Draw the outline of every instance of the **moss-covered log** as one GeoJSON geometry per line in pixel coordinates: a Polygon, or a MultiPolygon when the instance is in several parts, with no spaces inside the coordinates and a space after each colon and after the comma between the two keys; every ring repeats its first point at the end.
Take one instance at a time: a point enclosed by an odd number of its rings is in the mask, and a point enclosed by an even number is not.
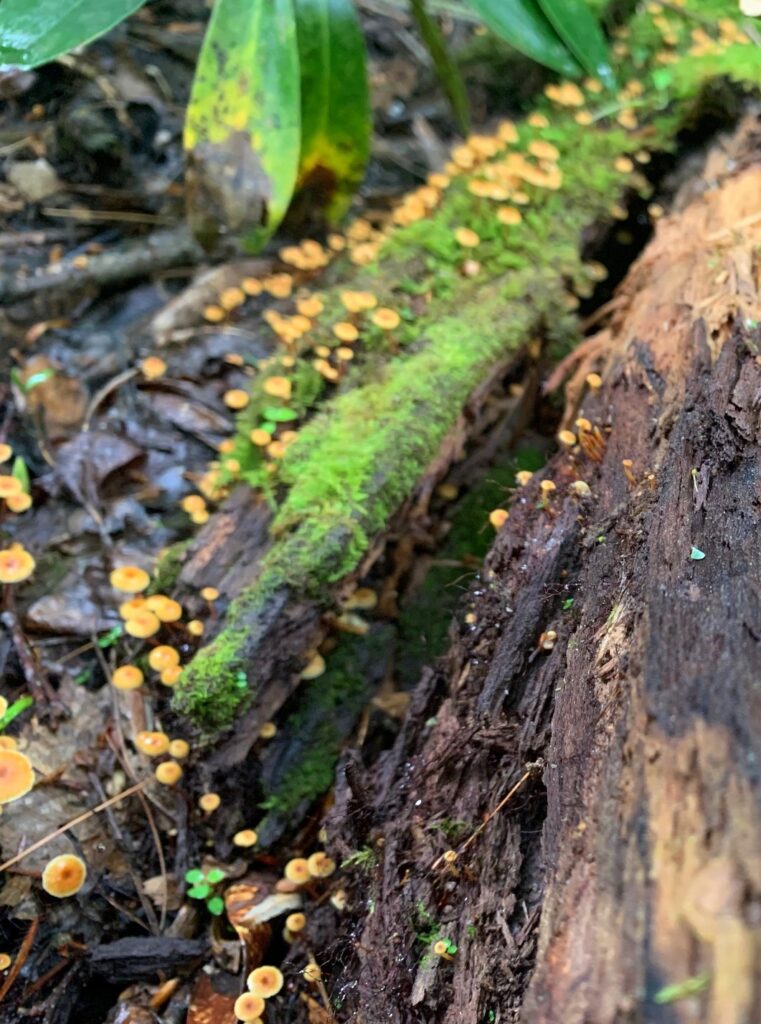
{"type": "MultiPolygon", "coordinates": [[[[513,353],[541,333],[560,354],[575,339],[577,329],[569,308],[569,290],[588,295],[599,269],[583,262],[584,239],[592,228],[615,217],[632,190],[647,196],[649,185],[634,165],[652,150],[672,149],[677,131],[692,121],[710,83],[726,78],[751,84],[761,78],[761,59],[727,20],[711,44],[696,41],[690,16],[675,11],[664,15],[666,28],[642,13],[631,22],[619,73],[625,88],[616,97],[587,90],[583,112],[542,100],[535,116],[489,140],[478,139],[455,159],[475,165],[466,174],[453,164],[448,187],[426,215],[391,234],[372,265],[357,268],[344,261],[334,265],[308,345],[300,341],[256,375],[251,403],[241,419],[235,456],[243,478],[258,488],[259,498],[234,497],[234,511],[223,510],[200,535],[182,578],[197,587],[197,559],[219,551],[231,571],[220,587],[227,602],[219,634],[195,656],[176,691],[175,707],[211,736],[238,722],[234,757],[227,747],[220,764],[243,758],[259,728],[294,691],[308,651],[325,635],[320,613],[331,606],[341,581],[357,571],[432,463],[446,469],[446,453],[467,397],[513,353]],[[356,358],[336,386],[326,384],[311,365],[314,345],[337,346],[330,325],[345,317],[339,294],[346,287],[374,293],[380,304],[401,311],[401,324],[390,335],[364,319],[356,358]],[[248,435],[273,403],[265,382],[274,375],[291,379],[290,407],[303,425],[272,476],[248,435]],[[499,220],[499,202],[484,196],[483,182],[499,186],[508,172],[507,194],[523,202],[519,224],[499,220]],[[463,226],[475,233],[477,244],[464,248],[456,233],[463,226]],[[217,543],[228,531],[236,534],[232,547],[217,543]],[[237,519],[243,503],[251,505],[242,522],[237,519]],[[248,515],[253,517],[253,539],[248,542],[248,515]],[[663,35],[668,31],[670,49],[663,55],[663,35]]],[[[733,4],[718,2],[700,8],[710,15],[735,14],[733,4]]]]}
{"type": "Polygon", "coordinates": [[[568,411],[579,442],[556,456],[517,499],[454,631],[448,660],[422,679],[396,747],[366,774],[356,768],[341,787],[329,829],[334,851],[354,866],[353,910],[345,922],[346,943],[317,954],[330,992],[344,997],[341,1019],[361,1019],[368,1024],[519,1020],[531,1024],[611,1024],[658,1021],[751,1024],[761,1000],[761,871],[761,756],[758,689],[761,463],[758,264],[761,163],[755,115],[738,139],[711,152],[702,179],[690,182],[620,290],[614,319],[598,341],[594,362],[567,364],[583,380],[590,368],[602,372],[603,387],[586,389],[580,407],[568,411]],[[448,959],[434,952],[436,940],[448,943],[448,959]]]}

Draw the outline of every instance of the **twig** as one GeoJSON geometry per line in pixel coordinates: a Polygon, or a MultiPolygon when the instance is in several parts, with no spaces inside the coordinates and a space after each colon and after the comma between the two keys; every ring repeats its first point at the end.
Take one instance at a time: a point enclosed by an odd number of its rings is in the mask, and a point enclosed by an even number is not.
{"type": "Polygon", "coordinates": [[[6,979],[0,989],[0,1001],[1,1003],[14,983],[29,955],[39,926],[40,918],[36,917],[32,922],[25,936],[17,956],[6,979]]]}
{"type": "Polygon", "coordinates": [[[75,266],[72,260],[63,261],[50,268],[43,268],[36,274],[0,277],[0,302],[8,303],[27,299],[38,293],[91,285],[103,286],[118,283],[183,264],[196,264],[204,259],[203,251],[185,225],[175,228],[156,232],[106,252],[90,256],[85,267],[75,266]]]}
{"type": "MultiPolygon", "coordinates": [[[[492,819],[503,809],[530,778],[543,768],[543,760],[528,765],[524,773],[521,777],[491,812],[489,812],[477,829],[470,836],[457,850],[458,857],[468,848],[485,829],[492,819]]],[[[445,858],[443,853],[431,864],[431,870],[435,870],[445,858]]]]}
{"type": "Polygon", "coordinates": [[[47,844],[98,813],[128,797],[141,791],[147,784],[148,780],[143,780],[72,819],[62,826],[25,848],[13,857],[0,865],[0,872],[4,871],[18,863],[28,855],[47,844]]]}
{"type": "Polygon", "coordinates": [[[39,665],[21,626],[18,615],[13,606],[11,593],[9,602],[0,616],[0,620],[10,633],[28,689],[35,702],[36,709],[39,714],[49,711],[58,716],[62,714],[64,709],[39,665]]]}
{"type": "Polygon", "coordinates": [[[123,371],[115,376],[96,392],[89,404],[84,419],[82,429],[83,433],[89,431],[92,418],[100,405],[111,392],[115,390],[138,374],[137,369],[131,368],[123,371]]]}
{"type": "Polygon", "coordinates": [[[104,223],[112,222],[163,225],[170,225],[174,223],[174,219],[163,215],[144,213],[137,211],[118,211],[96,210],[85,207],[62,208],[56,207],[43,207],[41,211],[45,216],[56,218],[72,219],[85,223],[104,223]]]}

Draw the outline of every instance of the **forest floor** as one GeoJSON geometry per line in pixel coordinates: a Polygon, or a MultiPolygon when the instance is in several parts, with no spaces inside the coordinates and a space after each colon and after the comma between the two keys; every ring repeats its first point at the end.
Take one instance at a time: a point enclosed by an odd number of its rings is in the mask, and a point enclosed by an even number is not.
{"type": "MultiPolygon", "coordinates": [[[[337,750],[326,756],[324,797],[290,809],[252,851],[232,835],[256,827],[267,807],[267,780],[288,776],[295,748],[277,749],[277,728],[294,710],[292,694],[284,694],[256,735],[252,761],[228,760],[220,809],[204,810],[198,799],[209,794],[209,749],[170,704],[175,676],[124,692],[111,685],[117,667],[146,657],[144,640],[127,634],[110,574],[121,565],[141,567],[152,575],[151,594],[182,601],[181,616],[162,625],[161,641],[187,662],[224,620],[226,604],[203,592],[217,581],[192,542],[209,511],[182,500],[204,489],[210,462],[225,453],[236,428],[229,395],[249,387],[253,367],[273,354],[273,341],[261,313],[278,305],[278,279],[288,273],[277,248],[302,237],[303,225],[295,223],[260,257],[211,265],[183,231],[182,121],[206,9],[198,0],[154,3],[86,51],[38,71],[1,75],[0,290],[2,340],[0,443],[12,446],[16,476],[29,475],[32,509],[1,513],[4,544],[19,543],[34,555],[37,570],[21,587],[6,586],[0,632],[1,695],[20,713],[2,726],[35,765],[36,788],[0,817],[0,849],[7,862],[0,891],[0,948],[11,960],[0,980],[0,1020],[93,1024],[231,1024],[243,969],[276,962],[287,978],[282,996],[268,1008],[267,1021],[331,1024],[353,995],[329,980],[356,957],[359,938],[341,926],[341,915],[377,855],[361,842],[343,851],[344,872],[308,884],[308,938],[283,935],[279,914],[300,909],[303,894],[277,890],[283,864],[322,849],[337,750]],[[132,748],[139,732],[158,731],[189,744],[178,786],[153,783],[153,762],[132,748]],[[71,852],[86,860],[89,880],[77,898],[57,901],[40,890],[41,870],[53,855],[71,852]],[[316,957],[325,969],[326,983],[307,984],[301,972],[316,957]],[[273,285],[248,296],[239,285],[252,277],[273,285]],[[205,875],[195,899],[187,895],[187,873],[205,875]],[[224,893],[224,913],[208,905],[224,893]],[[177,565],[191,551],[178,584],[177,565]]],[[[539,471],[556,448],[564,401],[545,387],[552,368],[544,351],[508,360],[466,413],[460,458],[450,460],[444,480],[431,473],[426,502],[407,510],[377,554],[341,624],[341,656],[373,682],[346,724],[346,739],[368,767],[397,739],[419,679],[430,688],[430,667],[447,649],[451,619],[465,595],[478,596],[478,574],[500,521],[489,517],[515,495],[516,474],[539,471]]],[[[424,50],[397,5],[376,0],[361,6],[370,53],[375,132],[372,163],[352,216],[361,223],[387,216],[398,199],[444,165],[455,131],[424,50]]],[[[641,169],[653,188],[585,239],[585,257],[605,268],[597,285],[578,296],[581,333],[593,334],[615,306],[614,289],[651,235],[654,220],[704,157],[707,125],[641,169]]],[[[476,129],[493,130],[497,118],[523,116],[543,83],[540,72],[520,76],[520,89],[505,85],[507,52],[487,46],[472,24],[454,20],[448,27],[466,74],[476,129]]],[[[533,956],[537,916],[527,891],[524,934],[517,936],[516,971],[533,956]]],[[[449,845],[462,838],[466,824],[456,815],[439,814],[430,828],[449,845]]],[[[424,907],[415,923],[421,951],[443,937],[424,907]]],[[[257,528],[231,497],[225,530],[257,528]]],[[[569,612],[575,598],[571,586],[555,596],[569,612]]],[[[329,638],[316,661],[338,646],[329,638]]],[[[521,824],[531,829],[530,800],[521,824]]]]}

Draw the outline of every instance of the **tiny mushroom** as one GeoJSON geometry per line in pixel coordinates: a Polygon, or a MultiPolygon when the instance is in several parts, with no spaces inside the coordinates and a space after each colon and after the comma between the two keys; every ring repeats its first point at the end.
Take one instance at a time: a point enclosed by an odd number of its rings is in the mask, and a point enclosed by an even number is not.
{"type": "Polygon", "coordinates": [[[62,854],[51,859],[46,865],[42,873],[42,887],[49,895],[59,898],[64,898],[74,895],[81,890],[86,880],[87,870],[85,862],[80,858],[72,854],[62,854]]]}
{"type": "Polygon", "coordinates": [[[212,792],[208,792],[200,795],[198,802],[200,809],[207,814],[213,813],[221,805],[221,798],[218,793],[212,792]]]}
{"type": "Polygon", "coordinates": [[[176,762],[170,760],[159,764],[156,768],[154,774],[158,782],[164,785],[173,786],[179,781],[183,774],[181,766],[176,762]]]}
{"type": "Polygon", "coordinates": [[[283,986],[284,980],[282,973],[275,966],[260,966],[248,975],[247,984],[249,991],[263,999],[268,999],[279,993],[283,986]]]}
{"type": "Polygon", "coordinates": [[[28,578],[33,572],[35,568],[35,561],[31,554],[24,549],[21,544],[13,544],[10,548],[0,550],[0,583],[9,584],[20,582],[28,578]]]}
{"type": "Polygon", "coordinates": [[[165,733],[157,731],[139,731],[134,738],[134,743],[137,749],[142,753],[150,757],[154,757],[162,755],[168,752],[170,742],[168,737],[165,733]]]}
{"type": "Polygon", "coordinates": [[[336,864],[334,860],[327,855],[324,851],[318,851],[311,855],[307,860],[308,871],[311,877],[318,878],[326,878],[333,874],[336,868],[336,864]]]}
{"type": "Polygon", "coordinates": [[[170,741],[168,752],[172,758],[181,759],[187,757],[190,751],[190,745],[185,739],[177,738],[170,741]]]}
{"type": "Polygon", "coordinates": [[[237,1019],[248,1024],[256,1024],[261,1019],[261,1015],[264,1011],[265,1004],[263,998],[251,992],[245,992],[236,999],[234,1004],[233,1011],[237,1019]]]}
{"type": "Polygon", "coordinates": [[[122,592],[132,594],[140,593],[146,589],[150,582],[149,574],[143,569],[136,566],[127,565],[114,569],[108,577],[113,588],[122,592]]]}
{"type": "Polygon", "coordinates": [[[34,774],[31,763],[25,755],[13,749],[0,749],[0,805],[11,802],[23,796],[31,790],[34,784],[34,774]]]}
{"type": "Polygon", "coordinates": [[[252,829],[244,829],[235,833],[232,839],[233,845],[243,848],[250,848],[256,844],[258,837],[256,832],[252,829]]]}
{"type": "Polygon", "coordinates": [[[138,688],[143,684],[144,678],[143,672],[138,666],[131,664],[126,664],[116,668],[113,673],[111,679],[111,683],[115,688],[123,690],[133,690],[138,688]]]}
{"type": "Polygon", "coordinates": [[[312,876],[309,867],[309,861],[305,858],[294,858],[287,863],[284,870],[284,875],[287,880],[297,885],[302,885],[309,881],[312,876]]]}

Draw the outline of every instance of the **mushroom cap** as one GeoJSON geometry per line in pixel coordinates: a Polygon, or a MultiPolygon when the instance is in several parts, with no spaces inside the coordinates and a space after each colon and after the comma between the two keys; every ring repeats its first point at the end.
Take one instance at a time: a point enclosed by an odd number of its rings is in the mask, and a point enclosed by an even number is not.
{"type": "Polygon", "coordinates": [[[178,665],[169,666],[160,673],[160,681],[164,686],[173,687],[178,683],[182,675],[182,666],[178,665]]]}
{"type": "Polygon", "coordinates": [[[267,1000],[281,991],[284,981],[283,975],[275,966],[262,966],[249,973],[247,980],[247,986],[250,992],[267,1000]]]}
{"type": "Polygon", "coordinates": [[[23,796],[31,790],[34,784],[34,774],[31,763],[25,755],[16,750],[10,749],[0,749],[0,805],[11,802],[23,796]]]}
{"type": "Polygon", "coordinates": [[[249,1024],[255,1024],[260,1019],[265,1007],[264,999],[251,992],[245,992],[236,999],[233,1009],[236,1017],[240,1020],[249,1024]]]}
{"type": "Polygon", "coordinates": [[[266,394],[270,396],[286,400],[290,398],[292,393],[292,386],[291,382],[287,377],[279,376],[271,376],[266,379],[263,384],[263,389],[266,394]]]}
{"type": "Polygon", "coordinates": [[[130,618],[140,611],[146,609],[146,599],[141,596],[135,596],[120,604],[118,609],[120,617],[125,620],[130,618]]]}
{"type": "Polygon", "coordinates": [[[333,874],[336,868],[336,864],[334,860],[327,855],[324,851],[317,851],[308,858],[307,863],[308,869],[310,876],[317,878],[326,878],[333,874]]]}
{"type": "Polygon", "coordinates": [[[150,757],[159,756],[169,751],[169,738],[165,733],[158,731],[139,731],[134,738],[134,744],[139,751],[150,757]]]}
{"type": "Polygon", "coordinates": [[[232,839],[233,844],[239,847],[246,848],[254,846],[256,844],[258,837],[256,831],[252,829],[244,829],[235,833],[232,839]]]}
{"type": "Polygon", "coordinates": [[[0,583],[10,584],[20,582],[28,578],[35,569],[35,561],[31,554],[24,549],[21,544],[14,544],[9,548],[0,550],[0,583]]]}
{"type": "Polygon", "coordinates": [[[42,874],[42,887],[49,895],[59,898],[69,897],[80,891],[86,880],[87,870],[85,862],[80,858],[72,854],[62,854],[51,859],[44,868],[42,874]]]}
{"type": "Polygon", "coordinates": [[[173,786],[179,781],[183,774],[181,766],[176,761],[167,761],[158,765],[155,770],[154,775],[158,782],[164,785],[173,786]]]}
{"type": "Polygon", "coordinates": [[[158,356],[152,355],[143,359],[140,365],[141,371],[146,378],[150,380],[159,378],[165,374],[167,369],[167,364],[158,356]]]}
{"type": "Polygon", "coordinates": [[[242,389],[231,389],[223,394],[223,402],[229,408],[235,411],[243,409],[248,405],[250,398],[249,393],[242,389]]]}
{"type": "Polygon", "coordinates": [[[4,715],[8,708],[8,702],[5,697],[0,695],[0,718],[4,715]]]}
{"type": "Polygon", "coordinates": [[[303,884],[311,879],[308,862],[306,858],[294,858],[287,863],[284,870],[284,875],[287,880],[296,884],[303,884]]]}
{"type": "Polygon", "coordinates": [[[20,479],[10,475],[0,475],[0,498],[5,498],[22,493],[23,490],[20,479]]]}
{"type": "Polygon", "coordinates": [[[164,595],[157,594],[148,598],[146,603],[149,610],[153,612],[160,622],[168,623],[179,621],[182,616],[182,607],[179,602],[164,595]]]}
{"type": "Polygon", "coordinates": [[[333,325],[332,331],[335,337],[340,341],[349,343],[357,340],[359,336],[359,331],[355,325],[346,321],[340,321],[333,325]]]}
{"type": "Polygon", "coordinates": [[[6,443],[0,443],[0,463],[5,462],[9,460],[13,454],[13,450],[11,446],[6,443]]]}
{"type": "Polygon", "coordinates": [[[306,916],[301,912],[296,912],[291,914],[286,918],[285,925],[288,930],[295,933],[302,931],[306,925],[306,916]]]}
{"type": "Polygon", "coordinates": [[[401,321],[400,315],[394,310],[387,307],[380,307],[373,312],[371,319],[373,323],[378,327],[385,330],[391,330],[398,326],[401,321]]]}
{"type": "Polygon", "coordinates": [[[186,626],[187,630],[190,635],[195,637],[199,637],[203,635],[205,630],[204,623],[198,619],[188,620],[186,626]]]}
{"type": "Polygon", "coordinates": [[[144,639],[154,635],[160,630],[160,622],[157,616],[149,608],[142,608],[138,610],[125,621],[124,631],[135,638],[144,639]]]}
{"type": "Polygon", "coordinates": [[[177,738],[170,741],[168,752],[170,756],[176,759],[181,759],[187,757],[190,751],[190,744],[185,739],[177,738]]]}
{"type": "Polygon", "coordinates": [[[9,510],[17,514],[27,511],[32,505],[32,500],[31,495],[23,491],[19,493],[7,496],[5,500],[9,510]]]}
{"type": "Polygon", "coordinates": [[[9,954],[5,953],[0,953],[0,971],[5,971],[11,966],[12,960],[9,954]]]}
{"type": "Polygon", "coordinates": [[[212,792],[208,792],[203,794],[202,794],[198,801],[199,807],[206,813],[211,813],[217,809],[220,805],[221,801],[219,794],[212,792]]]}
{"type": "Polygon", "coordinates": [[[207,601],[212,602],[218,599],[220,595],[219,590],[214,587],[208,586],[201,589],[200,596],[207,601]]]}
{"type": "Polygon", "coordinates": [[[18,746],[18,742],[15,737],[8,735],[0,735],[0,750],[17,750],[18,746]]]}
{"type": "Polygon", "coordinates": [[[167,668],[179,665],[180,659],[180,654],[175,648],[169,645],[159,645],[151,650],[148,655],[148,663],[152,670],[160,672],[167,668]]]}
{"type": "Polygon", "coordinates": [[[131,664],[125,664],[115,669],[113,673],[111,681],[113,686],[122,690],[131,690],[139,688],[142,684],[144,680],[144,675],[142,671],[138,666],[131,664]]]}
{"type": "Polygon", "coordinates": [[[311,962],[305,966],[302,973],[306,981],[314,983],[318,982],[322,976],[322,972],[318,964],[314,962],[311,962]]]}
{"type": "Polygon", "coordinates": [[[150,575],[143,569],[136,566],[127,565],[114,569],[109,576],[109,581],[114,589],[131,594],[136,594],[145,590],[150,582],[150,575]]]}

